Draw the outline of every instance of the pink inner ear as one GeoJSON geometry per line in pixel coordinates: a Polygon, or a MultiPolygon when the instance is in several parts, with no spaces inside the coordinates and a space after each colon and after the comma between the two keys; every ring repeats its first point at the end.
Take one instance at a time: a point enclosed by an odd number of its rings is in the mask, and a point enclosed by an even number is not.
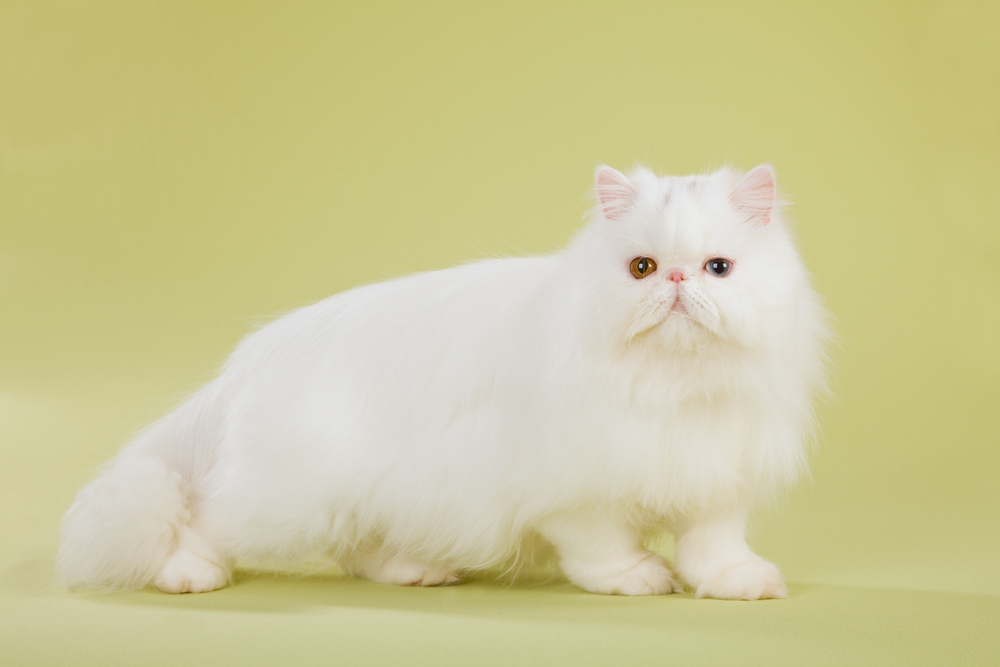
{"type": "Polygon", "coordinates": [[[765,224],[769,222],[776,198],[776,184],[773,170],[767,165],[760,165],[749,172],[736,186],[730,194],[730,199],[732,204],[751,219],[765,224]]]}
{"type": "Polygon", "coordinates": [[[610,167],[601,166],[596,175],[596,189],[605,217],[610,220],[620,219],[626,212],[636,195],[636,190],[629,180],[622,174],[610,167]]]}

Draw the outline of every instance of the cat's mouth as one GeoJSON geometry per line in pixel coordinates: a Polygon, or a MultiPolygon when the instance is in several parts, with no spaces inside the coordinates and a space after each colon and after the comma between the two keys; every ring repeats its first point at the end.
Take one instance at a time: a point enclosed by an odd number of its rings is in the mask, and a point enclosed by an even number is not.
{"type": "Polygon", "coordinates": [[[675,295],[672,300],[665,299],[660,302],[656,314],[656,321],[647,323],[632,334],[633,338],[638,337],[643,338],[655,332],[672,339],[679,335],[685,336],[693,334],[695,330],[705,330],[705,325],[696,318],[680,295],[675,295]]]}

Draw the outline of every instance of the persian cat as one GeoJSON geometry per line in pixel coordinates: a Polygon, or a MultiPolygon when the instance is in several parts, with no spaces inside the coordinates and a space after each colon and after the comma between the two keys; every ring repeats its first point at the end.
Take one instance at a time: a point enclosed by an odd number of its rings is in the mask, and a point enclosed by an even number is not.
{"type": "Polygon", "coordinates": [[[813,420],[812,397],[823,387],[826,316],[780,213],[773,170],[764,164],[743,175],[726,168],[707,175],[662,178],[641,167],[625,175],[604,165],[596,171],[597,206],[568,248],[548,256],[494,259],[359,287],[283,316],[243,339],[216,378],[135,438],[78,496],[64,519],[58,569],[66,585],[120,590],[153,584],[167,593],[204,592],[226,586],[234,559],[296,561],[322,552],[354,575],[379,582],[428,586],[456,583],[468,572],[514,561],[525,543],[541,538],[551,546],[567,579],[590,592],[629,595],[679,593],[684,581],[701,597],[754,600],[788,595],[779,569],[750,550],[745,538],[748,511],[802,473],[813,420]],[[667,530],[676,536],[676,566],[644,548],[644,537],[667,530]]]}

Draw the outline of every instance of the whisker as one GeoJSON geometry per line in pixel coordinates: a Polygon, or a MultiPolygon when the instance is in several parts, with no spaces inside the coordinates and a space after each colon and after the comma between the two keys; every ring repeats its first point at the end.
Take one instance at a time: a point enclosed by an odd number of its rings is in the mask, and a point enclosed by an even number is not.
{"type": "MultiPolygon", "coordinates": [[[[673,311],[665,300],[659,300],[652,303],[642,303],[630,319],[628,327],[631,332],[628,339],[628,350],[634,352],[633,342],[639,336],[644,334],[665,321],[668,317],[679,317],[687,319],[705,329],[709,335],[707,340],[695,346],[688,346],[672,343],[664,343],[664,347],[668,349],[692,351],[702,350],[712,344],[717,337],[717,332],[711,327],[707,326],[700,320],[685,312],[673,311]],[[665,318],[660,318],[653,324],[637,329],[655,310],[670,310],[665,318]]],[[[709,310],[714,319],[718,318],[717,313],[697,294],[688,294],[688,300],[689,304],[705,310],[709,310]]]]}

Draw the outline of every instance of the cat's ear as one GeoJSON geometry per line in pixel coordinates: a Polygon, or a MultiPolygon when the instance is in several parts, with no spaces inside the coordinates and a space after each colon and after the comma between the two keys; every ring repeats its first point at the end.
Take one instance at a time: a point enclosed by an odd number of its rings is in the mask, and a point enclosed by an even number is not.
{"type": "Polygon", "coordinates": [[[636,198],[637,192],[632,183],[622,174],[616,170],[605,165],[601,165],[597,169],[595,177],[595,184],[598,199],[605,217],[609,220],[616,220],[622,218],[636,198]]]}
{"type": "Polygon", "coordinates": [[[752,221],[766,224],[770,221],[776,202],[776,182],[773,168],[767,164],[763,164],[756,167],[746,174],[733,189],[730,194],[730,201],[734,207],[752,221]]]}

